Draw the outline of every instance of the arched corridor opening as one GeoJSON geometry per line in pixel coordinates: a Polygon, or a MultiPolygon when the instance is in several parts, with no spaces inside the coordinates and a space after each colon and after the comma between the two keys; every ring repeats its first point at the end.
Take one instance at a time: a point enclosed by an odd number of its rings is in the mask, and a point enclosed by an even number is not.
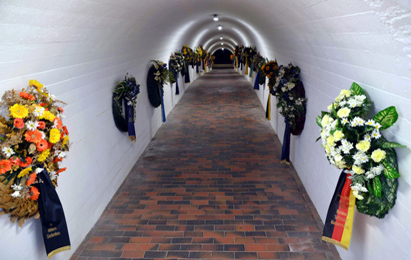
{"type": "Polygon", "coordinates": [[[215,59],[214,63],[217,64],[232,64],[232,62],[229,56],[233,54],[229,51],[227,50],[223,50],[221,49],[214,52],[215,59]]]}

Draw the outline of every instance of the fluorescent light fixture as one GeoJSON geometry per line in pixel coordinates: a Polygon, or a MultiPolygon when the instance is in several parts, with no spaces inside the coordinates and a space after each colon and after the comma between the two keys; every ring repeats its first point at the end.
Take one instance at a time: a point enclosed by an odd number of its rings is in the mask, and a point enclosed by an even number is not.
{"type": "Polygon", "coordinates": [[[218,30],[222,30],[222,26],[220,25],[218,25],[218,30]]]}
{"type": "Polygon", "coordinates": [[[218,21],[219,19],[217,14],[214,14],[214,18],[213,19],[214,21],[218,21]]]}

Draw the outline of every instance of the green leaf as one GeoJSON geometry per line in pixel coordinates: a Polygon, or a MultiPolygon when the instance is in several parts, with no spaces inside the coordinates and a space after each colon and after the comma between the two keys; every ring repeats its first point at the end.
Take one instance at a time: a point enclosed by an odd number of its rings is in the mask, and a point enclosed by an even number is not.
{"type": "Polygon", "coordinates": [[[383,172],[385,176],[389,179],[395,179],[399,177],[401,177],[400,176],[396,169],[394,169],[385,159],[383,162],[384,168],[383,172]]]}
{"type": "Polygon", "coordinates": [[[382,148],[388,148],[403,147],[407,147],[404,145],[402,145],[398,143],[394,142],[386,142],[382,144],[382,148]]]}
{"type": "Polygon", "coordinates": [[[316,142],[320,140],[321,138],[321,136],[317,138],[316,141],[316,142]]]}
{"type": "Polygon", "coordinates": [[[317,124],[322,128],[321,122],[322,120],[323,119],[319,116],[317,116],[316,119],[317,124]]]}
{"type": "Polygon", "coordinates": [[[365,95],[365,91],[364,93],[363,89],[356,83],[354,81],[350,89],[354,95],[365,95]]]}
{"type": "Polygon", "coordinates": [[[374,116],[373,120],[381,124],[381,130],[387,129],[388,128],[394,124],[397,120],[398,118],[398,114],[395,107],[393,106],[391,106],[381,111],[376,115],[374,116]]]}
{"type": "Polygon", "coordinates": [[[374,195],[381,199],[382,189],[381,183],[379,177],[377,176],[376,175],[374,179],[373,177],[373,191],[374,195]]]}

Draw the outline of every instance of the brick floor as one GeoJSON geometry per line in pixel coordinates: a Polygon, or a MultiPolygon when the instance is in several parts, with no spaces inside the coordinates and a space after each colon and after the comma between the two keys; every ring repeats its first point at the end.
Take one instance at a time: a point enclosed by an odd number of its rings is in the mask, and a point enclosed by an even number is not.
{"type": "Polygon", "coordinates": [[[321,241],[321,224],[313,206],[292,167],[280,163],[280,147],[278,139],[266,119],[263,108],[247,80],[232,70],[215,70],[205,75],[193,83],[167,119],[167,123],[162,126],[113,198],[95,226],[73,256],[72,260],[129,259],[340,259],[334,247],[321,241]]]}

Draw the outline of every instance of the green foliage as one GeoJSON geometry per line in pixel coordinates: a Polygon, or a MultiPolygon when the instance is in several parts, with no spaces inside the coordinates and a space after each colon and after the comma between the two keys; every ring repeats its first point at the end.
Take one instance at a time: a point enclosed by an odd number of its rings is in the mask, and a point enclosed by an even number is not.
{"type": "Polygon", "coordinates": [[[381,131],[390,127],[396,122],[398,118],[398,114],[395,107],[393,106],[391,106],[381,111],[376,115],[374,116],[373,120],[381,124],[381,131]]]}

